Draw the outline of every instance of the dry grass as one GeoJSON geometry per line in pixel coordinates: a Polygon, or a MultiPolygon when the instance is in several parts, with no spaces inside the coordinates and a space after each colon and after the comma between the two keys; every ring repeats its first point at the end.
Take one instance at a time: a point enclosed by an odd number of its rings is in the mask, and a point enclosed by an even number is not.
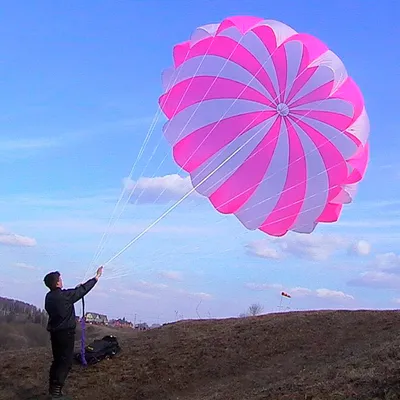
{"type": "MultiPolygon", "coordinates": [[[[148,400],[262,400],[352,400],[400,399],[400,364],[398,328],[400,324],[400,316],[397,312],[347,311],[317,312],[275,314],[253,318],[206,321],[189,321],[172,324],[151,331],[119,335],[123,351],[117,358],[86,369],[75,365],[66,388],[75,400],[107,399],[148,400]]],[[[0,399],[23,400],[34,394],[44,393],[50,357],[48,350],[34,349],[27,352],[0,355],[0,399]]]]}
{"type": "Polygon", "coordinates": [[[41,325],[27,322],[15,323],[0,323],[0,352],[11,349],[24,349],[46,345],[48,341],[45,328],[41,325]]]}

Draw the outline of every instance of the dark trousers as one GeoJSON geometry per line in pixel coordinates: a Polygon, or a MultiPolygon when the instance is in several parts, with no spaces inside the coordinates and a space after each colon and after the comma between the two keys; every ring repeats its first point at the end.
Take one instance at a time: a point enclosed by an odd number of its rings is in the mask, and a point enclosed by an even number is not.
{"type": "Polygon", "coordinates": [[[72,366],[73,361],[75,337],[75,331],[65,330],[64,331],[54,332],[51,333],[51,341],[53,357],[53,361],[50,370],[49,378],[50,380],[50,386],[63,386],[72,366]]]}

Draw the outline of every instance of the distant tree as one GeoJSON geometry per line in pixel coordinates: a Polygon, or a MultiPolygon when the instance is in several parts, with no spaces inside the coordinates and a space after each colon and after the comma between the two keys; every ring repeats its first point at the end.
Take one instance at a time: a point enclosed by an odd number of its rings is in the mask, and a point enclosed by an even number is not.
{"type": "Polygon", "coordinates": [[[10,323],[16,321],[23,323],[34,323],[43,325],[43,326],[47,324],[47,314],[45,311],[38,308],[30,304],[20,301],[8,298],[0,297],[0,316],[3,321],[10,323]]]}
{"type": "Polygon", "coordinates": [[[37,324],[42,324],[42,315],[41,313],[37,313],[33,318],[32,322],[36,323],[37,324]]]}
{"type": "Polygon", "coordinates": [[[248,311],[249,315],[254,316],[258,315],[263,311],[263,307],[262,305],[258,303],[253,303],[255,304],[250,305],[248,311]]]}
{"type": "Polygon", "coordinates": [[[241,313],[240,315],[239,313],[239,318],[246,318],[247,316],[247,314],[245,313],[241,313]]]}
{"type": "Polygon", "coordinates": [[[15,313],[11,311],[11,313],[10,311],[6,317],[6,321],[7,323],[11,323],[15,321],[16,317],[16,314],[15,313]]]}

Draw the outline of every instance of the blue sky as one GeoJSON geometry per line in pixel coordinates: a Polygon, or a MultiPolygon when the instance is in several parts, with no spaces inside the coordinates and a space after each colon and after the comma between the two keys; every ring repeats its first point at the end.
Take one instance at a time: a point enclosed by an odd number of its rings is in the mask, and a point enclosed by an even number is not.
{"type": "MultiPolygon", "coordinates": [[[[320,37],[344,62],[348,71],[363,91],[371,123],[371,162],[354,204],[345,208],[339,223],[319,227],[306,243],[291,235],[277,243],[256,232],[247,232],[234,217],[224,217],[215,212],[208,203],[195,197],[181,205],[106,269],[104,279],[88,300],[88,307],[114,315],[124,315],[154,322],[171,320],[182,314],[185,318],[234,316],[245,311],[251,302],[261,302],[267,311],[277,310],[280,289],[292,291],[291,309],[322,308],[394,308],[400,295],[400,183],[398,98],[400,80],[398,76],[400,5],[395,1],[335,1],[274,2],[223,0],[191,2],[184,0],[164,1],[96,1],[57,3],[49,1],[16,2],[3,5],[0,17],[0,172],[0,246],[1,262],[0,295],[19,298],[42,306],[45,292],[41,279],[46,270],[60,269],[69,287],[82,280],[104,232],[116,202],[157,110],[157,99],[162,92],[160,73],[171,65],[172,46],[187,39],[196,26],[217,22],[231,15],[251,15],[279,20],[300,31],[320,37]]],[[[97,262],[105,262],[167,209],[167,203],[154,204],[154,189],[149,181],[141,201],[126,206],[97,262]]],[[[132,178],[165,176],[180,171],[172,159],[169,147],[161,137],[162,118],[160,118],[132,178]]],[[[172,199],[181,194],[186,181],[177,186],[167,179],[160,182],[172,199]]]]}

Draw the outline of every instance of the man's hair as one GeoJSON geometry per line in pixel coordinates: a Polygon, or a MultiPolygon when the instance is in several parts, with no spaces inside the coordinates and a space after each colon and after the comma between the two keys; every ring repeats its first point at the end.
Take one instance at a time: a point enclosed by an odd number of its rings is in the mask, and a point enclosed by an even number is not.
{"type": "Polygon", "coordinates": [[[47,287],[51,290],[55,290],[57,288],[57,284],[59,280],[60,276],[60,273],[57,271],[53,272],[51,272],[47,274],[44,278],[44,282],[47,287]]]}

